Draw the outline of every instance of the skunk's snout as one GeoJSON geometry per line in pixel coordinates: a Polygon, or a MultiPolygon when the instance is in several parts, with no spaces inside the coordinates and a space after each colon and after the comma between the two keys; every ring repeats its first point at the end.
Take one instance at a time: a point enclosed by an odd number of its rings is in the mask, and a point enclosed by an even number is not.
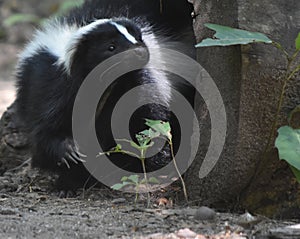
{"type": "Polygon", "coordinates": [[[138,67],[144,67],[149,62],[150,56],[148,48],[145,46],[139,46],[132,48],[126,52],[126,54],[122,60],[123,61],[127,63],[125,64],[130,64],[135,66],[138,67]]]}
{"type": "Polygon", "coordinates": [[[139,46],[139,47],[134,48],[134,53],[138,59],[140,59],[142,61],[147,61],[148,63],[149,59],[149,51],[147,47],[143,46],[139,46]]]}

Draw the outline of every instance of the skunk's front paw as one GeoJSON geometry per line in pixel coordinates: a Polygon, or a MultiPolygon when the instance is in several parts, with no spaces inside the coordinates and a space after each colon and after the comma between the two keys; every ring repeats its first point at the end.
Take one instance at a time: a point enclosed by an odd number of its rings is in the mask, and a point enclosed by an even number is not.
{"type": "Polygon", "coordinates": [[[62,146],[64,153],[63,151],[63,155],[58,163],[59,166],[64,165],[68,166],[67,167],[67,168],[71,168],[71,164],[74,163],[76,164],[83,163],[86,161],[82,158],[84,158],[87,156],[79,152],[79,149],[73,139],[67,138],[61,143],[63,144],[62,146]]]}

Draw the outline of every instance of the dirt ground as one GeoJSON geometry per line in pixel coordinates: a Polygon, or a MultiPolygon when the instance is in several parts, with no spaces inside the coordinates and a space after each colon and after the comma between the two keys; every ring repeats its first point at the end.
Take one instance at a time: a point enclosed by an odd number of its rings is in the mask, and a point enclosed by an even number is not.
{"type": "Polygon", "coordinates": [[[137,203],[134,203],[134,195],[116,192],[104,187],[87,190],[78,190],[76,198],[60,199],[53,188],[54,176],[46,173],[31,169],[28,162],[19,167],[8,171],[0,179],[0,238],[111,238],[152,238],[156,239],[163,238],[177,239],[182,238],[232,238],[236,239],[257,238],[274,238],[268,237],[273,229],[297,223],[290,221],[277,221],[259,216],[252,217],[248,214],[217,213],[211,209],[203,207],[182,205],[175,197],[173,206],[157,205],[157,199],[161,197],[159,193],[153,194],[150,206],[145,207],[146,199],[142,194],[137,203]]]}
{"type": "MultiPolygon", "coordinates": [[[[134,200],[134,195],[119,193],[103,187],[86,190],[78,190],[76,198],[60,199],[53,187],[55,176],[30,168],[30,159],[16,168],[1,170],[7,166],[0,163],[0,206],[0,238],[134,238],[217,238],[272,238],[272,230],[297,223],[297,221],[277,221],[259,216],[252,216],[248,214],[237,214],[216,212],[212,209],[200,207],[197,203],[183,204],[173,191],[172,187],[161,193],[154,193],[151,197],[150,207],[146,207],[146,198],[143,194],[136,204],[134,200]]],[[[21,48],[17,45],[0,43],[0,116],[13,101],[15,97],[14,78],[14,69],[18,53],[21,48]]]]}

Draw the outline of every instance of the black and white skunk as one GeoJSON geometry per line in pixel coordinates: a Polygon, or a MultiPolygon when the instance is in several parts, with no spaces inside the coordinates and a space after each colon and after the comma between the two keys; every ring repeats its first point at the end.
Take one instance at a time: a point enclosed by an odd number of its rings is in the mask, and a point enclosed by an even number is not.
{"type": "MultiPolygon", "coordinates": [[[[100,63],[111,56],[129,49],[134,49],[147,54],[147,48],[159,47],[168,42],[176,42],[181,44],[180,49],[194,58],[194,41],[191,16],[192,6],[185,0],[88,0],[80,7],[72,11],[69,15],[48,21],[43,28],[37,31],[33,39],[26,47],[20,57],[17,70],[17,110],[29,133],[32,145],[32,165],[59,173],[58,189],[65,190],[74,189],[83,185],[89,174],[82,164],[81,153],[72,137],[72,111],[75,98],[81,84],[90,71],[100,63]]],[[[158,86],[152,92],[148,92],[163,101],[165,106],[171,99],[171,86],[179,89],[193,103],[193,92],[188,85],[178,83],[176,79],[172,80],[167,74],[158,71],[142,69],[123,75],[112,88],[104,102],[100,102],[103,106],[96,119],[96,128],[99,139],[105,150],[109,150],[116,143],[111,139],[110,124],[111,106],[129,89],[144,82],[154,82],[158,86]]],[[[147,105],[136,114],[130,126],[131,135],[141,131],[144,127],[144,118],[157,119],[170,121],[171,113],[164,107],[157,105],[147,105]]],[[[147,170],[151,171],[166,165],[170,160],[168,150],[166,149],[148,161],[147,170]]],[[[112,158],[115,164],[123,168],[134,172],[141,171],[139,160],[131,158],[122,161],[112,158]]],[[[144,97],[140,95],[136,97],[144,97]]]]}

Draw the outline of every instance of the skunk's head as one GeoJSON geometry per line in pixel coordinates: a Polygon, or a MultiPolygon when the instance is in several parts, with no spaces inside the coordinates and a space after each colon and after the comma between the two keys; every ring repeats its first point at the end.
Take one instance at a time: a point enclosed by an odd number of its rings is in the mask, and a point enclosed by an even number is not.
{"type": "Polygon", "coordinates": [[[110,20],[106,19],[101,19],[80,28],[72,35],[66,45],[64,58],[59,60],[61,64],[63,64],[68,74],[82,74],[86,75],[100,63],[112,56],[130,49],[134,49],[139,55],[148,55],[148,50],[142,39],[142,34],[140,28],[130,20],[126,19],[114,19],[110,20]]]}
{"type": "MultiPolygon", "coordinates": [[[[63,19],[53,19],[47,22],[42,29],[37,31],[34,36],[33,40],[29,43],[21,54],[17,68],[17,72],[22,72],[30,59],[34,58],[43,62],[43,58],[39,59],[41,55],[47,53],[54,62],[53,66],[58,67],[72,77],[75,76],[81,78],[85,77],[93,69],[99,64],[110,57],[117,54],[130,49],[134,49],[138,57],[142,57],[146,65],[149,55],[148,47],[152,48],[158,44],[153,34],[144,26],[140,28],[141,23],[137,23],[125,18],[115,18],[111,19],[99,19],[87,24],[83,26],[74,25],[69,23],[63,19]]],[[[50,64],[47,60],[44,64],[50,64]]]]}

